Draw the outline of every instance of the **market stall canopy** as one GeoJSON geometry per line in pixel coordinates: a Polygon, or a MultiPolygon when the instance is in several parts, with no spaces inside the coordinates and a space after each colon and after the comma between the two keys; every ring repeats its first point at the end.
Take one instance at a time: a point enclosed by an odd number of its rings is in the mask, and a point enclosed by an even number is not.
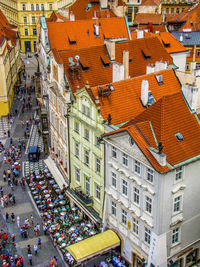
{"type": "Polygon", "coordinates": [[[79,263],[93,257],[101,252],[101,253],[107,251],[120,245],[120,240],[116,233],[112,230],[108,230],[89,238],[69,246],[66,248],[67,250],[75,260],[79,263]]]}

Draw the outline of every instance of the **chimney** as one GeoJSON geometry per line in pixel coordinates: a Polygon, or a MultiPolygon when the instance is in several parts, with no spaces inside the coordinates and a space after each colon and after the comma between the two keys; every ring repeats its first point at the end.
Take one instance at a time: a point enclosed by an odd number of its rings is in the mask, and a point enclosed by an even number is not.
{"type": "Polygon", "coordinates": [[[99,36],[99,25],[98,24],[94,24],[94,30],[95,36],[99,36]]]}
{"type": "Polygon", "coordinates": [[[100,8],[103,9],[107,9],[108,7],[108,0],[100,0],[100,8]]]}
{"type": "Polygon", "coordinates": [[[155,72],[160,71],[167,69],[167,62],[165,62],[157,61],[155,64],[155,72]]]}
{"type": "Polygon", "coordinates": [[[183,42],[183,35],[181,33],[179,40],[181,42],[183,42]]]}
{"type": "Polygon", "coordinates": [[[75,16],[71,10],[69,18],[71,22],[72,21],[75,21],[75,16]]]}
{"type": "Polygon", "coordinates": [[[111,62],[112,61],[116,60],[115,59],[115,41],[111,40],[105,40],[105,42],[104,42],[106,46],[111,62]]]}
{"type": "Polygon", "coordinates": [[[124,80],[124,65],[116,62],[114,62],[113,65],[113,77],[112,82],[116,82],[122,80],[124,80]]]}
{"type": "Polygon", "coordinates": [[[145,38],[144,37],[144,31],[142,30],[138,30],[137,33],[137,39],[145,38]]]}
{"type": "Polygon", "coordinates": [[[154,65],[153,64],[149,64],[148,66],[147,64],[146,70],[146,74],[154,73],[155,69],[154,65]]]}
{"type": "Polygon", "coordinates": [[[184,84],[182,87],[182,89],[184,96],[185,97],[187,101],[190,106],[191,109],[196,111],[198,98],[198,87],[196,85],[192,85],[184,84]]]}
{"type": "Polygon", "coordinates": [[[159,143],[158,148],[158,150],[154,148],[150,147],[149,150],[154,157],[161,166],[166,166],[167,162],[166,157],[166,153],[165,155],[162,151],[163,148],[162,143],[159,143]]]}
{"type": "Polygon", "coordinates": [[[148,95],[149,85],[148,80],[142,80],[141,89],[141,99],[143,106],[147,106],[148,102],[148,95]]]}
{"type": "Polygon", "coordinates": [[[124,50],[123,53],[123,58],[124,72],[124,79],[128,79],[129,77],[129,51],[128,50],[124,50]]]}

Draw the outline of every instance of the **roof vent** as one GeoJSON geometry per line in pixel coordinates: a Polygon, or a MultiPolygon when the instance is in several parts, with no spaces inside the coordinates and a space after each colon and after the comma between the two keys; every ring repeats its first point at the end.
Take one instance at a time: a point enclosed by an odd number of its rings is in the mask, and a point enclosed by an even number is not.
{"type": "Polygon", "coordinates": [[[94,26],[94,33],[97,38],[99,35],[99,25],[97,24],[92,25],[94,26]]]}
{"type": "Polygon", "coordinates": [[[163,83],[163,79],[162,74],[158,74],[160,75],[156,75],[156,79],[159,85],[162,85],[163,83]]]}
{"type": "Polygon", "coordinates": [[[148,106],[149,106],[156,102],[153,96],[151,91],[148,91],[148,106]]]}
{"type": "Polygon", "coordinates": [[[175,134],[176,137],[178,141],[183,141],[184,139],[182,134],[178,132],[178,133],[175,134]]]}
{"type": "Polygon", "coordinates": [[[181,33],[179,40],[181,42],[183,42],[183,35],[181,33]]]}

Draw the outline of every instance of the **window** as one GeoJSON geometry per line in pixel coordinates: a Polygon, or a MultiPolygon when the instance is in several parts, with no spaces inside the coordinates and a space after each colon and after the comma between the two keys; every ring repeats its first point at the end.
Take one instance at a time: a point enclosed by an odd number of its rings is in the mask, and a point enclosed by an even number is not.
{"type": "Polygon", "coordinates": [[[78,182],[80,182],[80,169],[76,168],[75,171],[75,175],[77,183],[78,182]]]}
{"type": "Polygon", "coordinates": [[[89,166],[89,153],[86,149],[85,152],[85,156],[84,161],[85,165],[89,166]]]}
{"type": "Polygon", "coordinates": [[[176,10],[177,15],[178,13],[179,15],[179,11],[180,11],[178,7],[176,10]]]}
{"type": "Polygon", "coordinates": [[[112,172],[111,175],[112,181],[112,185],[115,189],[116,187],[116,173],[112,172]]]}
{"type": "Polygon", "coordinates": [[[32,22],[33,24],[36,23],[35,16],[32,16],[32,22]]]}
{"type": "Polygon", "coordinates": [[[112,156],[113,158],[117,158],[117,150],[113,145],[112,147],[112,156]]]}
{"type": "Polygon", "coordinates": [[[49,5],[49,10],[53,10],[53,7],[51,3],[49,5]]]}
{"type": "Polygon", "coordinates": [[[25,11],[26,9],[26,4],[23,3],[22,6],[22,10],[25,11]]]}
{"type": "Polygon", "coordinates": [[[174,8],[171,8],[171,14],[174,14],[174,8]]]}
{"type": "Polygon", "coordinates": [[[38,12],[39,8],[39,4],[36,4],[36,9],[38,12]]]}
{"type": "Polygon", "coordinates": [[[197,56],[200,56],[200,49],[197,49],[197,56]]]}
{"type": "Polygon", "coordinates": [[[152,169],[148,168],[147,169],[147,180],[152,183],[153,183],[154,173],[154,171],[152,169]]]}
{"type": "Polygon", "coordinates": [[[90,181],[88,177],[85,177],[85,185],[86,191],[86,195],[90,195],[90,181]]]}
{"type": "Polygon", "coordinates": [[[33,29],[33,35],[37,35],[37,30],[35,29],[33,29]]]}
{"type": "Polygon", "coordinates": [[[116,203],[112,201],[111,206],[111,211],[113,216],[116,216],[116,203]]]}
{"type": "Polygon", "coordinates": [[[100,159],[96,158],[96,172],[99,173],[100,173],[100,168],[101,164],[100,163],[100,159]]]}
{"type": "Polygon", "coordinates": [[[169,8],[166,8],[166,14],[169,14],[169,8]]]}
{"type": "Polygon", "coordinates": [[[150,244],[151,240],[151,230],[146,227],[145,228],[145,234],[144,241],[148,244],[150,244]]]}
{"type": "Polygon", "coordinates": [[[27,24],[27,17],[22,18],[24,19],[24,24],[27,24]]]}
{"type": "Polygon", "coordinates": [[[84,115],[85,114],[89,119],[90,117],[90,111],[89,107],[88,107],[84,105],[82,105],[82,110],[84,115]]]}
{"type": "Polygon", "coordinates": [[[126,225],[127,221],[127,212],[126,211],[122,209],[122,223],[126,225]]]}
{"type": "Polygon", "coordinates": [[[87,129],[85,129],[85,136],[84,136],[87,141],[89,141],[89,130],[87,129]]]}
{"type": "Polygon", "coordinates": [[[74,129],[75,132],[79,134],[79,123],[77,122],[75,122],[74,129]]]}
{"type": "Polygon", "coordinates": [[[41,4],[41,10],[44,10],[44,4],[41,4]]]}
{"type": "Polygon", "coordinates": [[[122,194],[126,196],[127,196],[127,181],[123,180],[122,181],[122,194]]]}
{"type": "Polygon", "coordinates": [[[152,199],[147,196],[146,195],[145,209],[148,213],[152,213],[152,199]]]}
{"type": "Polygon", "coordinates": [[[100,187],[96,185],[96,198],[100,200],[100,187]]]}
{"type": "Polygon", "coordinates": [[[139,222],[136,218],[133,218],[133,232],[138,235],[138,231],[139,225],[138,226],[139,222]]]}
{"type": "Polygon", "coordinates": [[[182,13],[185,9],[186,8],[182,8],[182,13]]]}
{"type": "Polygon", "coordinates": [[[28,36],[28,29],[25,29],[25,36],[28,36]]]}
{"type": "Polygon", "coordinates": [[[181,179],[182,179],[183,170],[182,166],[177,168],[176,169],[176,179],[175,177],[176,181],[177,181],[181,179]]]}
{"type": "Polygon", "coordinates": [[[175,212],[179,212],[181,209],[181,196],[179,196],[174,199],[174,204],[173,211],[175,212]]]}
{"type": "Polygon", "coordinates": [[[140,194],[139,188],[138,190],[135,186],[134,188],[134,197],[133,201],[137,204],[139,204],[139,192],[140,194]]]}
{"type": "Polygon", "coordinates": [[[31,4],[31,11],[34,11],[34,4],[31,4]]]}
{"type": "Polygon", "coordinates": [[[179,228],[175,228],[172,232],[172,244],[175,244],[179,242],[179,228]]]}
{"type": "Polygon", "coordinates": [[[196,69],[199,70],[200,68],[200,63],[196,63],[196,69]]]}
{"type": "Polygon", "coordinates": [[[99,136],[98,138],[96,135],[95,140],[95,144],[98,148],[100,145],[99,136]]]}
{"type": "Polygon", "coordinates": [[[78,159],[79,157],[79,144],[77,143],[75,143],[75,155],[78,159]]]}
{"type": "Polygon", "coordinates": [[[128,155],[124,153],[123,154],[122,158],[123,160],[123,164],[126,166],[128,166],[128,155]]]}
{"type": "Polygon", "coordinates": [[[135,162],[135,172],[139,174],[140,174],[140,161],[139,163],[136,159],[135,162]]]}
{"type": "Polygon", "coordinates": [[[186,63],[186,69],[188,72],[190,68],[189,63],[186,63]]]}

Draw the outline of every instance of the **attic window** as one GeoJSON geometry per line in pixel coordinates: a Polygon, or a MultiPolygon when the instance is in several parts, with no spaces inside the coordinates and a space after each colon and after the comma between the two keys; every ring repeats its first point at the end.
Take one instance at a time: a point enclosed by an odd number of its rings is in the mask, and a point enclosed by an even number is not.
{"type": "Polygon", "coordinates": [[[110,67],[110,61],[108,57],[104,56],[100,56],[100,58],[104,68],[106,68],[110,67]]]}
{"type": "Polygon", "coordinates": [[[89,70],[89,66],[87,65],[90,65],[86,62],[87,61],[82,59],[80,60],[79,60],[82,71],[88,71],[89,70]]]}
{"type": "Polygon", "coordinates": [[[142,51],[142,53],[145,59],[148,60],[151,58],[150,54],[148,50],[149,49],[143,48],[142,51]]]}
{"type": "Polygon", "coordinates": [[[75,44],[76,44],[76,41],[74,37],[70,36],[69,35],[68,40],[70,44],[70,45],[75,44]]]}
{"type": "Polygon", "coordinates": [[[163,41],[163,44],[165,48],[169,48],[170,47],[170,43],[166,42],[163,41]]]}
{"type": "Polygon", "coordinates": [[[184,139],[182,134],[178,132],[178,133],[175,134],[176,137],[178,141],[183,141],[184,139]]]}
{"type": "Polygon", "coordinates": [[[157,75],[155,76],[157,81],[159,85],[162,85],[163,83],[163,78],[161,74],[159,75],[157,75]]]}

